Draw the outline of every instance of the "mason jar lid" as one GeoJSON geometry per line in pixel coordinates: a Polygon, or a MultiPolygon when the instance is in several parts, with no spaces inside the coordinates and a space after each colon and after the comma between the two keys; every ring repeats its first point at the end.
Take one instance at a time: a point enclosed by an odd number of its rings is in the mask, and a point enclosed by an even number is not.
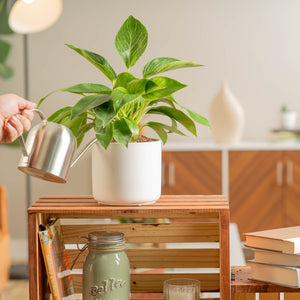
{"type": "Polygon", "coordinates": [[[88,239],[89,243],[93,243],[110,244],[121,244],[125,242],[125,238],[124,234],[120,232],[110,231],[95,231],[88,234],[88,239]]]}

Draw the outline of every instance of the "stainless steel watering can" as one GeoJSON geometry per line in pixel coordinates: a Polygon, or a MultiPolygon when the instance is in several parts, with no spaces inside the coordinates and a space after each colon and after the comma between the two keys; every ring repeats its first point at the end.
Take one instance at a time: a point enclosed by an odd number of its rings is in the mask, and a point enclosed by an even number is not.
{"type": "Polygon", "coordinates": [[[96,141],[96,139],[92,140],[80,153],[73,161],[73,159],[76,149],[77,144],[76,139],[71,130],[65,126],[54,122],[48,122],[41,110],[33,109],[34,112],[38,113],[42,121],[31,129],[27,136],[26,145],[22,136],[18,137],[22,152],[22,156],[18,166],[18,169],[27,174],[48,181],[59,183],[65,183],[70,169],[79,159],[96,141]]]}

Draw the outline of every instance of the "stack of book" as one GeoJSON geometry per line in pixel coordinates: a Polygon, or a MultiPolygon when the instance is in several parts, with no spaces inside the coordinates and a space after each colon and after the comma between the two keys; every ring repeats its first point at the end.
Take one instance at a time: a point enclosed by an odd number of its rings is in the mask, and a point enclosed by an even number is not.
{"type": "Polygon", "coordinates": [[[68,259],[65,251],[65,247],[59,218],[54,220],[50,220],[46,225],[40,225],[39,232],[39,237],[48,279],[51,292],[52,300],[76,300],[68,259]]]}
{"type": "Polygon", "coordinates": [[[300,141],[300,130],[298,129],[293,130],[285,129],[273,129],[269,131],[269,140],[276,142],[289,141],[300,141]]]}
{"type": "Polygon", "coordinates": [[[285,286],[299,288],[300,286],[300,226],[293,227],[289,227],[255,232],[245,234],[246,238],[245,246],[253,248],[254,254],[254,260],[249,261],[251,268],[251,279],[285,286]]]}

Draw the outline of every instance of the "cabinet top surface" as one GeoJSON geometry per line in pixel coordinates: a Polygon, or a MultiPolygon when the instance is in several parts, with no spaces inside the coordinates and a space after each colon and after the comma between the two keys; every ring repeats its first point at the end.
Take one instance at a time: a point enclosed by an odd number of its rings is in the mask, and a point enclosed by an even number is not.
{"type": "Polygon", "coordinates": [[[278,142],[264,141],[254,140],[242,141],[236,144],[218,144],[212,141],[207,140],[195,139],[186,138],[186,140],[173,140],[166,143],[163,147],[164,151],[201,151],[234,151],[257,150],[300,150],[300,142],[294,141],[278,142]]]}
{"type": "Polygon", "coordinates": [[[182,213],[212,212],[229,211],[229,206],[228,201],[226,196],[220,195],[163,195],[156,203],[137,206],[111,206],[100,204],[91,196],[43,196],[32,205],[28,210],[28,214],[35,213],[59,213],[67,215],[70,214],[98,214],[133,213],[131,214],[165,213],[169,214],[174,213],[182,213]]]}

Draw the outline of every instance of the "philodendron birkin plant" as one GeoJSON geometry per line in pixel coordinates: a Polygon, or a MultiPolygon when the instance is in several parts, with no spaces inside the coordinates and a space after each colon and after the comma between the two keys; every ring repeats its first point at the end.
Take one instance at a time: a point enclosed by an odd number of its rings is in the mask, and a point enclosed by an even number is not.
{"type": "Polygon", "coordinates": [[[150,127],[155,131],[163,143],[166,143],[169,132],[185,135],[177,126],[180,122],[188,131],[197,136],[195,122],[211,127],[207,119],[183,106],[172,95],[186,86],[186,85],[168,77],[158,76],[158,74],[175,69],[201,66],[200,64],[168,57],[162,57],[154,58],[145,65],[142,72],[142,78],[137,77],[129,72],[131,67],[134,66],[147,47],[148,39],[148,33],[144,25],[132,16],[129,16],[118,32],[115,38],[115,46],[126,67],[126,71],[118,74],[104,57],[95,53],[72,45],[66,44],[70,49],[75,51],[96,67],[111,81],[111,87],[97,83],[81,83],[52,92],[40,100],[38,106],[50,95],[58,91],[74,93],[81,97],[73,107],[69,106],[60,109],[50,116],[47,120],[63,124],[70,128],[76,137],[78,147],[84,136],[90,129],[94,129],[97,140],[106,150],[112,141],[128,146],[129,143],[137,141],[143,127],[150,127]],[[168,124],[154,121],[150,121],[150,116],[158,114],[168,117],[168,124]]]}

